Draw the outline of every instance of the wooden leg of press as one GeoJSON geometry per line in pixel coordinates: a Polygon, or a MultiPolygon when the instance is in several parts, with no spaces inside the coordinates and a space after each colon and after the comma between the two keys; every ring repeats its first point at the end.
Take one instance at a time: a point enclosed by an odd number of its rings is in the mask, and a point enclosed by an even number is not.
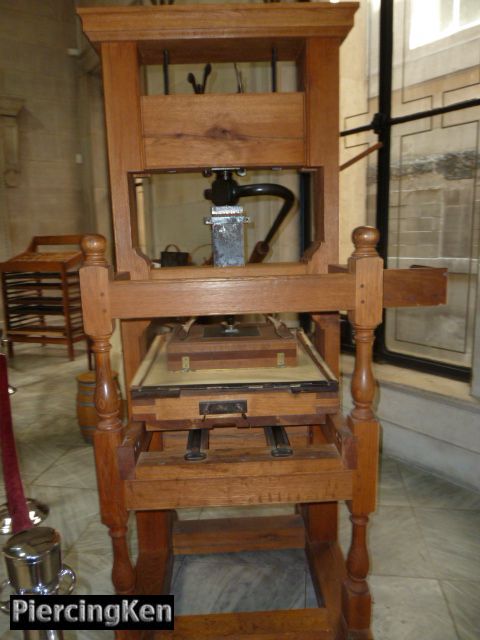
{"type": "Polygon", "coordinates": [[[119,402],[116,387],[113,381],[109,365],[107,376],[99,366],[99,361],[104,354],[99,353],[100,342],[95,340],[93,349],[96,357],[97,377],[96,406],[100,420],[94,435],[94,440],[98,487],[102,522],[107,526],[112,540],[113,554],[112,582],[117,593],[122,594],[133,593],[135,586],[135,571],[130,559],[127,540],[128,513],[124,501],[123,482],[120,476],[117,459],[117,449],[123,441],[123,430],[118,415],[119,402]],[[112,393],[115,400],[110,399],[112,393]]]}
{"type": "Polygon", "coordinates": [[[177,514],[173,511],[137,511],[136,515],[139,553],[137,564],[137,577],[136,592],[140,594],[169,594],[173,564],[173,525],[177,514]]]}
{"type": "Polygon", "coordinates": [[[117,385],[113,378],[110,360],[110,342],[113,326],[105,307],[110,279],[109,270],[105,257],[106,240],[101,236],[85,236],[82,241],[82,247],[85,257],[84,264],[80,271],[80,283],[83,297],[87,291],[93,305],[84,305],[83,313],[85,330],[92,342],[96,371],[95,404],[98,422],[94,435],[95,461],[102,522],[108,527],[112,540],[114,560],[112,574],[113,583],[117,592],[123,594],[133,593],[135,585],[135,572],[129,557],[126,535],[127,531],[128,514],[125,505],[123,480],[120,476],[117,454],[117,450],[123,440],[123,427],[119,416],[120,400],[117,389],[117,385]]]}
{"type": "Polygon", "coordinates": [[[116,630],[114,633],[115,640],[143,640],[143,636],[142,632],[138,631],[126,630],[116,630]]]}
{"type": "Polygon", "coordinates": [[[301,512],[304,518],[307,538],[312,543],[337,541],[338,521],[338,502],[327,502],[314,504],[302,505],[301,512]]]}
{"type": "MultiPolygon", "coordinates": [[[[176,519],[176,511],[163,511],[137,511],[136,515],[139,555],[137,566],[137,583],[136,587],[137,593],[152,594],[169,594],[173,564],[173,524],[176,519]]],[[[152,433],[149,451],[161,451],[163,447],[162,433],[158,431],[152,433]]]]}
{"type": "Polygon", "coordinates": [[[370,637],[369,631],[371,616],[371,597],[367,580],[369,568],[369,558],[366,539],[368,520],[368,516],[352,514],[350,518],[352,523],[352,537],[346,565],[347,569],[347,577],[344,583],[343,596],[343,613],[352,638],[365,639],[370,637]]]}
{"type": "Polygon", "coordinates": [[[116,593],[121,594],[129,594],[134,592],[135,578],[135,572],[130,560],[127,537],[127,526],[119,528],[110,527],[109,531],[112,541],[114,561],[112,571],[112,581],[115,587],[116,593]]]}
{"type": "Polygon", "coordinates": [[[343,615],[348,626],[349,640],[367,640],[372,637],[370,632],[371,614],[371,598],[367,581],[369,558],[367,546],[367,527],[369,514],[375,510],[376,500],[379,442],[379,425],[374,415],[373,404],[376,386],[371,364],[375,329],[382,319],[383,263],[376,252],[375,247],[379,239],[378,230],[362,226],[354,231],[353,238],[355,249],[347,267],[355,278],[356,300],[355,309],[349,312],[349,319],[354,329],[356,354],[351,386],[352,397],[354,406],[348,418],[348,424],[357,442],[357,460],[352,499],[348,504],[351,513],[352,537],[346,565],[347,576],[344,581],[342,597],[343,615]]]}
{"type": "MultiPolygon", "coordinates": [[[[330,618],[336,630],[337,637],[344,637],[344,631],[341,607],[341,591],[344,578],[342,556],[337,542],[338,534],[338,502],[326,502],[314,504],[302,505],[300,509],[304,519],[306,535],[306,552],[309,563],[310,571],[319,604],[326,606],[330,613],[330,618]]],[[[313,317],[315,324],[315,345],[335,375],[338,375],[339,367],[338,355],[340,338],[338,314],[320,314],[313,317]]],[[[327,441],[321,427],[317,425],[310,428],[310,440],[312,444],[320,444],[327,441]]]]}
{"type": "Polygon", "coordinates": [[[304,519],[306,532],[306,553],[309,564],[310,572],[319,605],[328,609],[331,622],[335,630],[335,638],[345,638],[345,626],[343,621],[341,601],[342,587],[345,578],[344,563],[337,540],[338,502],[326,502],[328,503],[304,505],[302,511],[304,519]]]}

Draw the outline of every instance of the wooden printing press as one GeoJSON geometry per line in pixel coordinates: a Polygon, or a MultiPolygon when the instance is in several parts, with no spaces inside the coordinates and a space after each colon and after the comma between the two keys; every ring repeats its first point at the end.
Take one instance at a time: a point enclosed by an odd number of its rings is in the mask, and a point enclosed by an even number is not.
{"type": "MultiPolygon", "coordinates": [[[[368,569],[367,528],[369,515],[375,508],[379,437],[379,426],[372,409],[375,387],[371,364],[375,328],[382,322],[383,307],[434,305],[445,302],[445,269],[385,269],[375,249],[379,236],[375,229],[364,226],[353,231],[354,252],[346,265],[338,265],[339,46],[353,25],[357,3],[197,5],[79,9],[85,32],[102,57],[117,272],[106,264],[104,238],[89,235],[83,239],[85,262],[80,273],[85,330],[93,342],[97,375],[96,403],[99,421],[94,440],[102,521],[109,528],[113,546],[113,583],[118,594],[169,593],[173,555],[292,548],[305,548],[319,603],[317,608],[269,612],[243,612],[177,616],[172,638],[372,639],[368,569]],[[226,170],[283,167],[312,173],[315,240],[299,262],[215,266],[222,259],[219,251],[212,265],[153,269],[150,261],[138,253],[132,187],[134,176],[152,172],[226,170]],[[174,95],[142,95],[140,79],[141,64],[270,61],[274,50],[276,60],[296,60],[300,87],[294,92],[174,95]],[[291,515],[178,522],[174,510],[185,507],[261,505],[297,504],[291,515]],[[347,418],[340,413],[339,388],[339,310],[346,310],[355,333],[356,356],[352,382],[353,409],[347,418]],[[123,426],[118,415],[118,399],[110,364],[110,338],[114,319],[121,321],[126,380],[129,387],[129,425],[123,426]],[[312,342],[304,333],[287,331],[278,322],[249,325],[240,316],[253,313],[268,316],[282,312],[311,313],[316,327],[312,342]],[[352,541],[345,561],[337,541],[338,504],[345,499],[351,514],[352,541]],[[169,335],[159,334],[147,350],[146,333],[150,319],[185,318],[169,335]],[[130,558],[126,535],[129,510],[136,513],[139,554],[135,566],[130,558]],[[193,317],[214,318],[214,324],[187,321],[193,317]]],[[[244,223],[238,204],[219,205],[212,200],[212,228],[231,215],[238,232],[244,223]]],[[[140,637],[125,630],[116,637],[140,637]]]]}

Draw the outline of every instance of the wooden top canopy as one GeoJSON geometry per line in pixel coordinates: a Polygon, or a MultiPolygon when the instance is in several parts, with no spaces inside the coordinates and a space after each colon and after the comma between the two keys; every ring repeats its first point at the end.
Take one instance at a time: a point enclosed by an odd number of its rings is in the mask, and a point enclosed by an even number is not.
{"type": "Polygon", "coordinates": [[[284,4],[215,4],[167,5],[151,7],[121,7],[81,8],[78,12],[82,20],[84,31],[95,47],[104,42],[133,41],[137,42],[142,64],[161,63],[163,50],[168,47],[171,63],[211,61],[241,61],[270,59],[272,45],[277,46],[279,59],[295,59],[303,48],[305,38],[322,37],[344,39],[353,25],[353,16],[358,7],[358,2],[332,3],[331,2],[284,4]]]}

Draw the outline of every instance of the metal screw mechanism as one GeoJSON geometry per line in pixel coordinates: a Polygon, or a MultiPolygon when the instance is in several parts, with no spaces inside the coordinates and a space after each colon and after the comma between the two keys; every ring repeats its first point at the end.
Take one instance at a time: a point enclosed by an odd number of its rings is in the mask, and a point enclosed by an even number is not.
{"type": "Polygon", "coordinates": [[[212,214],[210,218],[205,218],[205,223],[211,225],[212,231],[213,261],[215,266],[219,267],[234,266],[241,266],[245,265],[244,225],[251,220],[243,214],[243,207],[237,206],[213,206],[211,209],[212,214]]]}

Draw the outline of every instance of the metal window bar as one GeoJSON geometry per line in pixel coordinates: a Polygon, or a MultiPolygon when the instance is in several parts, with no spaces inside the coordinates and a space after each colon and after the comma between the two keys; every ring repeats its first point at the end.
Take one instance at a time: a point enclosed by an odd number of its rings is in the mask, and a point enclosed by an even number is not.
{"type": "MultiPolygon", "coordinates": [[[[445,106],[396,117],[391,116],[392,89],[394,9],[392,0],[381,0],[380,11],[379,56],[379,110],[370,124],[342,131],[339,136],[343,137],[374,130],[383,146],[378,151],[377,170],[376,224],[382,237],[378,249],[379,253],[386,263],[388,256],[388,230],[390,197],[391,131],[393,126],[425,118],[473,107],[480,106],[480,98],[462,101],[445,106]]],[[[385,333],[385,314],[384,321],[377,330],[374,355],[376,360],[399,365],[431,373],[441,374],[458,379],[468,381],[471,375],[471,368],[392,351],[387,348],[385,333]]],[[[347,351],[352,347],[351,336],[342,341],[347,351]]]]}

